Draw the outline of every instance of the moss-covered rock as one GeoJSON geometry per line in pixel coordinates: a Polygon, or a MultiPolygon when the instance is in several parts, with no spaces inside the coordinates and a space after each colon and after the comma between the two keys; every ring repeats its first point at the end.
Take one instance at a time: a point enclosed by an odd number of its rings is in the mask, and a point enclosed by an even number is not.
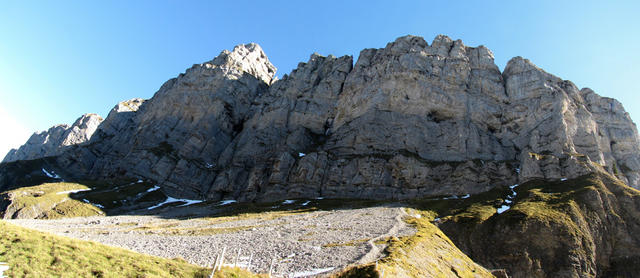
{"type": "Polygon", "coordinates": [[[458,210],[441,210],[442,223],[439,227],[449,236],[457,246],[475,261],[489,268],[504,268],[513,277],[627,277],[632,273],[640,273],[640,265],[633,263],[640,260],[640,239],[636,236],[640,231],[640,191],[630,188],[606,173],[595,173],[564,181],[551,181],[537,180],[525,183],[516,188],[517,196],[512,207],[502,214],[495,213],[495,204],[501,203],[502,199],[488,193],[471,203],[466,203],[458,210]]]}

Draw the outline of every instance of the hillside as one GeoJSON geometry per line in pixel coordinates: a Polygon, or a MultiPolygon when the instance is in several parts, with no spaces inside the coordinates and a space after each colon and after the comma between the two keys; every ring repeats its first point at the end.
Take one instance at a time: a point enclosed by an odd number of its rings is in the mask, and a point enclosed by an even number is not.
{"type": "Polygon", "coordinates": [[[70,239],[26,229],[0,221],[0,261],[7,262],[10,267],[4,274],[10,277],[146,277],[208,277],[210,270],[189,264],[180,259],[170,260],[144,255],[123,249],[105,246],[97,243],[70,239]]]}

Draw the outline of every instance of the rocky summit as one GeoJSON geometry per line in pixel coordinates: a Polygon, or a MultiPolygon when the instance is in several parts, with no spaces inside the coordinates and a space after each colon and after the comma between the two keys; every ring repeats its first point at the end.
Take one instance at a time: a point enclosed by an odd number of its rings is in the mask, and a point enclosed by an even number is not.
{"type": "Polygon", "coordinates": [[[82,116],[72,127],[56,126],[45,132],[34,134],[24,146],[9,153],[3,162],[54,156],[54,165],[67,179],[100,180],[137,178],[154,181],[170,196],[215,200],[265,201],[287,198],[317,197],[383,199],[409,199],[423,196],[476,194],[497,187],[539,179],[557,180],[579,177],[601,167],[632,187],[640,187],[640,143],[636,127],[620,103],[550,74],[520,56],[510,59],[502,73],[495,64],[492,52],[484,46],[470,47],[440,34],[429,45],[422,37],[402,36],[382,49],[363,49],[354,65],[353,58],[315,55],[279,80],[274,77],[276,70],[258,44],[240,45],[167,81],[150,100],[135,99],[119,103],[103,122],[95,113],[82,116]]]}

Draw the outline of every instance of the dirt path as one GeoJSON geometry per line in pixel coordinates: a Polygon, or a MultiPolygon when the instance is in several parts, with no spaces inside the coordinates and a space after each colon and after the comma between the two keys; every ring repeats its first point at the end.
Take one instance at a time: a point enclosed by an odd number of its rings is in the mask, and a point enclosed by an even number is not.
{"type": "Polygon", "coordinates": [[[251,271],[267,272],[273,259],[275,272],[278,276],[303,276],[304,272],[312,273],[322,270],[338,269],[353,263],[366,263],[374,261],[380,257],[384,246],[374,244],[378,240],[393,236],[401,236],[415,233],[415,229],[407,225],[402,219],[406,214],[403,208],[380,206],[377,207],[279,214],[263,213],[246,217],[224,218],[199,218],[183,220],[162,218],[155,216],[110,216],[53,220],[10,220],[14,224],[75,238],[95,241],[114,246],[122,247],[139,252],[169,258],[181,257],[190,262],[204,266],[210,266],[222,249],[226,249],[225,262],[234,263],[237,256],[239,264],[246,264],[252,253],[251,271]]]}

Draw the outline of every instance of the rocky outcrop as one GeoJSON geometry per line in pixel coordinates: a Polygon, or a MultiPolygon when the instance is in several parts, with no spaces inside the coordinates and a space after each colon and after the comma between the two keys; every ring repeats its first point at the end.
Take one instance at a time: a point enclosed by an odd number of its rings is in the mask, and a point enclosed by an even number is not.
{"type": "MultiPolygon", "coordinates": [[[[238,133],[243,129],[243,125],[251,113],[251,106],[257,96],[265,93],[275,74],[275,70],[260,47],[256,44],[238,45],[232,52],[224,51],[213,60],[202,64],[195,65],[179,76],[166,82],[152,98],[144,103],[137,112],[127,115],[127,120],[113,120],[117,124],[115,128],[104,128],[103,136],[91,142],[92,146],[89,152],[79,149],[63,161],[90,173],[88,176],[103,179],[119,178],[123,176],[143,177],[159,182],[167,191],[192,198],[201,197],[200,192],[206,191],[215,178],[214,166],[217,158],[238,133]],[[88,161],[83,157],[95,157],[90,163],[79,163],[76,161],[88,161]],[[120,130],[115,133],[108,130],[120,130]]],[[[111,123],[109,116],[105,123],[111,123]]],[[[114,114],[120,117],[121,111],[114,114]]]]}
{"type": "Polygon", "coordinates": [[[35,133],[31,136],[25,144],[18,149],[12,149],[5,157],[2,162],[10,162],[20,160],[28,160],[45,157],[59,155],[69,146],[81,144],[89,141],[103,119],[98,114],[85,114],[74,122],[72,126],[64,125],[57,125],[50,128],[46,131],[35,133]]]}
{"type": "Polygon", "coordinates": [[[240,45],[208,62],[194,66],[179,76],[166,82],[154,96],[143,104],[138,100],[115,107],[88,144],[70,149],[56,158],[60,167],[85,179],[143,178],[156,181],[169,195],[196,198],[259,201],[300,197],[406,199],[429,195],[458,195],[484,192],[496,187],[538,179],[556,180],[581,176],[601,166],[631,186],[640,187],[640,145],[636,128],[620,104],[547,73],[522,57],[513,58],[502,73],[494,63],[491,51],[484,46],[470,47],[444,36],[437,36],[430,45],[420,37],[404,36],[380,49],[364,49],[354,66],[352,58],[314,55],[290,74],[275,81],[275,69],[257,44],[240,45]]]}
{"type": "Polygon", "coordinates": [[[465,254],[469,255],[474,261],[488,268],[503,268],[512,277],[636,277],[640,268],[639,261],[640,241],[636,236],[640,231],[640,192],[626,186],[613,176],[597,171],[587,175],[564,181],[550,182],[536,179],[516,187],[517,196],[512,199],[511,209],[499,214],[491,204],[502,201],[489,194],[474,197],[465,204],[451,204],[450,211],[440,215],[439,226],[465,254]]]}

